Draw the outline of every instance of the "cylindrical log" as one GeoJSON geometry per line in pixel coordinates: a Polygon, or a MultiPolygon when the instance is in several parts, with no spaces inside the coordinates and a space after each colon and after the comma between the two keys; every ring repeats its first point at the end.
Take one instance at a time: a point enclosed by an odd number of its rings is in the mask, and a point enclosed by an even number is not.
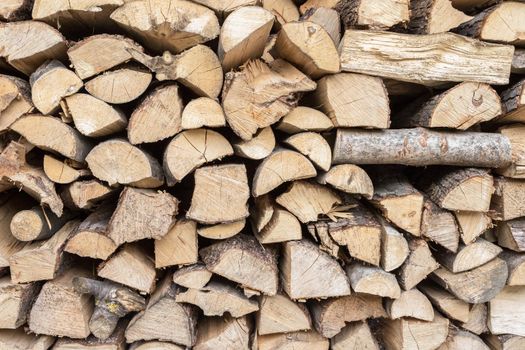
{"type": "Polygon", "coordinates": [[[480,167],[492,167],[496,168],[509,165],[512,161],[510,141],[507,137],[493,133],[432,131],[422,128],[415,128],[411,129],[400,129],[378,130],[338,129],[333,154],[333,164],[347,163],[358,164],[400,164],[413,166],[446,165],[480,167]]]}
{"type": "Polygon", "coordinates": [[[52,213],[45,214],[42,208],[38,207],[31,208],[33,209],[19,211],[12,219],[10,224],[10,228],[12,235],[21,241],[29,241],[45,239],[50,237],[68,221],[73,216],[67,212],[58,217],[52,213]]]}

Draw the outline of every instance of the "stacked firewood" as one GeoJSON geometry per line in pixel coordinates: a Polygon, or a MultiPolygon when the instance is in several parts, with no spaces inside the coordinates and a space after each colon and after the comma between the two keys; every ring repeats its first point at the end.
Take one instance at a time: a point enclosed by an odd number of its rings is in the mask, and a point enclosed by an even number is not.
{"type": "Polygon", "coordinates": [[[0,281],[0,350],[59,349],[135,350],[352,349],[525,349],[525,74],[525,1],[479,0],[4,0],[0,1],[0,281]]]}

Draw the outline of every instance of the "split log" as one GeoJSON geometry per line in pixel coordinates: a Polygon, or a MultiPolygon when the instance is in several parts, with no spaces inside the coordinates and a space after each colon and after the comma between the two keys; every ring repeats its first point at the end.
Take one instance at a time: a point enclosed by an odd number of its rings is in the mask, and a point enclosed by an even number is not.
{"type": "MultiPolygon", "coordinates": [[[[127,321],[120,321],[113,333],[106,339],[102,340],[91,334],[87,339],[79,339],[61,338],[57,340],[52,349],[53,350],[121,350],[125,345],[125,339],[124,334],[127,321]]],[[[177,350],[181,349],[173,349],[177,350]]]]}
{"type": "Polygon", "coordinates": [[[394,275],[385,271],[380,268],[367,266],[355,263],[346,267],[346,272],[349,278],[353,290],[357,293],[365,293],[393,299],[399,298],[401,291],[394,275]]]}
{"type": "Polygon", "coordinates": [[[434,318],[434,310],[431,303],[427,297],[417,289],[413,289],[406,291],[402,291],[398,299],[387,299],[385,302],[385,308],[390,319],[397,319],[407,317],[425,321],[432,321],[434,318]]]}
{"type": "Polygon", "coordinates": [[[127,133],[129,141],[133,144],[149,143],[159,141],[175,135],[181,131],[181,117],[183,109],[183,103],[178,85],[173,84],[161,86],[152,91],[135,109],[130,118],[127,133]]]}
{"type": "Polygon", "coordinates": [[[115,104],[121,104],[130,102],[136,99],[146,91],[152,79],[152,74],[144,68],[129,65],[115,70],[107,71],[102,74],[95,77],[85,84],[85,89],[93,96],[108,103],[115,104]],[[107,88],[111,85],[111,89],[107,88]]]}
{"type": "MultiPolygon", "coordinates": [[[[189,174],[199,167],[204,164],[233,154],[233,148],[227,139],[219,133],[215,131],[207,129],[190,129],[182,132],[176,135],[170,142],[166,148],[163,158],[163,166],[168,185],[172,186],[179,182],[189,174]]],[[[146,130],[151,130],[151,127],[147,127],[146,130]]],[[[157,113],[151,116],[157,116],[157,113]]],[[[151,122],[156,123],[156,121],[151,122]]]]}
{"type": "Polygon", "coordinates": [[[373,1],[367,0],[353,0],[349,1],[338,1],[336,8],[340,14],[343,23],[346,28],[355,27],[377,30],[386,30],[392,27],[404,27],[409,20],[410,14],[409,4],[410,0],[404,0],[399,1],[387,0],[373,1]]]}
{"type": "Polygon", "coordinates": [[[525,219],[519,218],[504,222],[499,222],[497,226],[497,233],[498,245],[519,252],[525,252],[525,219]]]}
{"type": "Polygon", "coordinates": [[[490,349],[479,336],[478,336],[466,331],[458,329],[457,327],[451,326],[449,332],[447,339],[439,348],[440,350],[469,349],[489,350],[490,349]]]}
{"type": "Polygon", "coordinates": [[[162,56],[154,57],[149,56],[136,49],[130,49],[129,52],[133,57],[133,59],[143,64],[156,74],[156,78],[160,81],[169,80],[176,80],[199,96],[209,97],[215,99],[219,94],[223,85],[223,71],[219,59],[213,50],[206,46],[202,45],[197,45],[177,55],[173,55],[166,51],[162,56]]]}
{"type": "Polygon", "coordinates": [[[461,238],[463,242],[467,245],[471,243],[479,236],[488,229],[492,227],[492,219],[485,213],[477,212],[473,212],[456,211],[454,214],[456,218],[461,234],[461,238]]]}
{"type": "Polygon", "coordinates": [[[357,350],[362,349],[379,350],[380,348],[375,338],[366,322],[358,322],[349,324],[338,334],[331,339],[331,349],[336,350],[357,350]]]}
{"type": "Polygon", "coordinates": [[[234,132],[244,140],[250,140],[259,128],[263,128],[275,123],[297,106],[301,92],[313,91],[317,84],[290,64],[285,61],[278,59],[267,64],[260,60],[250,61],[242,67],[241,71],[226,73],[224,89],[222,93],[222,102],[227,122],[234,132]]]}
{"type": "Polygon", "coordinates": [[[117,245],[107,235],[108,226],[113,207],[106,204],[101,206],[84,220],[70,237],[64,249],[67,253],[75,254],[79,256],[105,260],[116,251],[117,245]]]}
{"type": "Polygon", "coordinates": [[[274,27],[281,28],[285,23],[298,21],[300,16],[299,11],[296,5],[293,0],[262,0],[262,7],[272,13],[275,17],[274,27]]]}
{"type": "Polygon", "coordinates": [[[471,332],[478,335],[488,332],[487,321],[487,317],[488,309],[486,304],[473,304],[470,308],[468,320],[466,322],[460,323],[460,327],[471,332]]]}
{"type": "MultiPolygon", "coordinates": [[[[61,267],[63,267],[65,257],[63,251],[67,240],[74,230],[76,230],[80,222],[73,219],[61,227],[52,237],[45,241],[32,243],[26,246],[20,251],[12,255],[9,259],[9,263],[11,275],[11,280],[15,283],[23,283],[35,281],[55,279],[61,267]]],[[[55,307],[62,307],[60,302],[55,307]]]]}
{"type": "Polygon", "coordinates": [[[82,134],[89,137],[98,137],[105,136],[119,132],[125,129],[127,124],[127,119],[123,112],[99,99],[88,94],[81,93],[77,93],[65,98],[62,103],[62,109],[67,115],[71,117],[77,130],[82,134]]]}
{"type": "Polygon", "coordinates": [[[273,49],[277,56],[282,58],[296,66],[313,79],[318,79],[325,75],[338,73],[340,69],[339,55],[336,46],[334,42],[326,30],[320,25],[316,23],[308,21],[301,21],[299,22],[292,22],[284,24],[278,34],[275,45],[273,49]]]}
{"type": "Polygon", "coordinates": [[[101,34],[88,37],[78,42],[67,51],[68,57],[78,76],[82,79],[89,78],[119,65],[132,59],[132,55],[129,51],[134,50],[142,52],[143,48],[131,40],[122,36],[116,35],[101,34]]]}
{"type": "Polygon", "coordinates": [[[496,258],[491,261],[479,267],[469,271],[454,274],[445,268],[440,268],[432,273],[432,279],[456,296],[460,299],[469,303],[483,303],[492,299],[502,290],[506,283],[508,271],[505,261],[496,258]]]}
{"type": "Polygon", "coordinates": [[[524,216],[525,216],[525,181],[521,180],[517,180],[501,177],[494,177],[494,184],[495,190],[492,197],[491,210],[494,214],[495,219],[502,220],[510,220],[524,216]]]}
{"type": "Polygon", "coordinates": [[[192,129],[196,129],[204,127],[214,128],[215,127],[222,127],[226,125],[225,115],[221,105],[213,99],[208,97],[200,97],[190,101],[183,109],[181,117],[181,127],[183,130],[192,129]]]}
{"type": "Polygon", "coordinates": [[[436,204],[429,200],[425,200],[421,223],[421,230],[420,234],[425,237],[445,248],[451,252],[457,252],[459,241],[459,230],[454,215],[449,211],[439,208],[436,204]]]}
{"type": "Polygon", "coordinates": [[[326,221],[318,221],[320,222],[312,223],[308,224],[307,229],[316,242],[319,241],[319,248],[332,256],[337,259],[340,258],[340,247],[333,239],[330,235],[328,231],[328,226],[326,221]]]}
{"type": "Polygon", "coordinates": [[[273,190],[286,182],[314,177],[318,174],[311,162],[303,155],[297,152],[284,149],[277,149],[261,162],[257,168],[253,179],[252,188],[252,196],[258,197],[267,193],[273,190]]]}
{"type": "Polygon", "coordinates": [[[25,0],[8,0],[0,6],[0,19],[9,22],[13,21],[26,19],[30,17],[30,13],[32,4],[31,1],[25,0]]]}
{"type": "Polygon", "coordinates": [[[307,332],[302,332],[284,333],[259,336],[257,340],[259,350],[286,349],[298,349],[321,350],[328,350],[329,346],[329,340],[321,336],[316,332],[311,330],[307,332]]]}
{"type": "Polygon", "coordinates": [[[178,210],[179,201],[167,192],[156,192],[152,190],[139,189],[127,187],[121,192],[116,209],[113,213],[108,226],[108,237],[114,241],[118,246],[125,242],[131,242],[147,238],[159,239],[165,236],[168,232],[173,223],[178,210]]]}
{"type": "MultiPolygon", "coordinates": [[[[19,241],[11,234],[10,225],[13,216],[21,210],[27,209],[31,206],[30,201],[31,198],[23,194],[16,193],[14,194],[8,194],[4,193],[0,195],[0,271],[5,270],[5,268],[9,267],[9,258],[14,254],[22,250],[27,243],[19,241]]],[[[1,276],[4,273],[0,273],[1,276]]]]}
{"type": "Polygon", "coordinates": [[[314,244],[306,240],[292,241],[285,243],[280,264],[281,282],[284,289],[291,299],[325,298],[348,295],[350,294],[350,285],[345,273],[336,260],[326,253],[322,251],[314,244]]]}
{"type": "Polygon", "coordinates": [[[27,320],[27,315],[35,298],[40,290],[40,286],[38,283],[18,284],[13,283],[10,281],[8,276],[0,277],[0,305],[2,316],[0,320],[0,328],[5,329],[15,329],[25,324],[27,320]]]}
{"type": "Polygon", "coordinates": [[[478,14],[468,22],[464,23],[454,30],[458,33],[486,41],[514,44],[522,47],[525,43],[525,27],[523,23],[525,22],[525,15],[522,14],[525,10],[525,4],[514,1],[508,1],[489,8],[478,14]]]}
{"type": "Polygon", "coordinates": [[[163,340],[190,347],[194,345],[196,340],[197,315],[197,309],[192,305],[187,305],[175,302],[176,295],[180,292],[180,288],[171,282],[171,276],[167,275],[162,282],[160,282],[153,295],[149,298],[146,309],[135,315],[131,320],[125,332],[126,341],[130,343],[142,340],[163,340]]]}
{"type": "Polygon", "coordinates": [[[287,145],[293,148],[307,157],[312,163],[312,164],[325,171],[329,171],[332,158],[332,154],[330,146],[326,140],[319,134],[314,132],[304,132],[302,133],[295,134],[282,141],[287,145]]]}
{"type": "Polygon", "coordinates": [[[39,206],[29,209],[20,211],[12,217],[10,225],[11,234],[20,241],[30,241],[46,239],[54,235],[67,221],[71,219],[73,215],[68,212],[64,213],[59,217],[52,213],[46,213],[44,208],[39,206]]]}
{"type": "Polygon", "coordinates": [[[505,250],[498,256],[506,262],[508,269],[508,274],[507,285],[512,286],[518,286],[525,285],[525,254],[522,254],[507,250],[505,250]]]}
{"type": "Polygon", "coordinates": [[[340,0],[306,0],[299,8],[301,14],[304,14],[309,10],[313,8],[319,8],[323,7],[328,8],[335,8],[338,4],[340,0]]]}
{"type": "Polygon", "coordinates": [[[140,1],[127,2],[112,13],[111,18],[128,33],[150,50],[157,53],[168,51],[178,53],[196,45],[212,40],[218,36],[220,27],[217,18],[213,12],[205,7],[188,1],[177,0],[175,6],[162,0],[140,1]]]}
{"type": "Polygon", "coordinates": [[[208,270],[251,289],[261,292],[266,295],[276,295],[278,286],[278,275],[277,261],[274,252],[261,246],[254,237],[241,234],[236,235],[236,236],[201,249],[199,253],[208,270]]]}
{"type": "Polygon", "coordinates": [[[254,229],[258,232],[262,230],[270,221],[274,213],[276,208],[277,208],[271,196],[269,194],[254,198],[254,205],[251,211],[251,218],[254,229]]]}
{"type": "Polygon", "coordinates": [[[29,316],[28,324],[30,331],[39,334],[44,334],[74,338],[85,338],[90,334],[89,321],[94,309],[94,304],[88,295],[84,295],[76,292],[73,283],[73,279],[77,277],[91,277],[89,270],[77,268],[67,269],[63,274],[44,284],[41,291],[31,309],[29,316]]]}
{"type": "Polygon", "coordinates": [[[333,124],[329,118],[323,113],[313,108],[302,106],[297,106],[284,116],[277,125],[277,129],[286,133],[291,134],[307,131],[320,132],[327,131],[333,128],[333,124]]]}
{"type": "Polygon", "coordinates": [[[509,165],[512,160],[510,142],[505,136],[492,133],[433,131],[419,128],[411,129],[377,130],[341,129],[337,131],[335,145],[333,151],[333,164],[349,163],[356,164],[400,164],[416,166],[439,165],[473,166],[482,167],[503,167],[509,165]],[[478,157],[481,153],[484,157],[478,157]]]}
{"type": "Polygon", "coordinates": [[[204,316],[221,316],[226,312],[233,317],[237,318],[259,310],[258,303],[245,297],[242,293],[233,287],[227,284],[212,281],[205,286],[199,289],[189,289],[184,292],[180,292],[176,297],[176,301],[182,303],[188,303],[198,306],[203,312],[204,316]]]}
{"type": "Polygon", "coordinates": [[[204,318],[199,322],[196,342],[193,348],[195,350],[211,350],[223,347],[227,349],[249,349],[251,329],[251,320],[247,317],[236,318],[226,317],[222,318],[216,317],[204,318]]]}
{"type": "Polygon", "coordinates": [[[257,5],[257,0],[234,0],[230,2],[225,2],[221,0],[194,0],[194,2],[201,4],[213,10],[222,21],[225,18],[234,11],[239,8],[249,6],[253,6],[257,5]]]}
{"type": "Polygon", "coordinates": [[[58,118],[35,114],[31,114],[17,119],[10,127],[10,129],[20,134],[32,144],[41,149],[59,154],[76,161],[83,162],[90,151],[92,146],[90,142],[86,139],[76,130],[63,122],[58,118]],[[60,138],[60,142],[55,141],[60,138]]]}
{"type": "Polygon", "coordinates": [[[335,298],[331,298],[326,300],[313,303],[311,309],[313,321],[318,332],[325,337],[331,338],[340,332],[345,326],[345,322],[363,321],[369,318],[378,318],[387,316],[382,304],[382,298],[374,295],[355,293],[351,295],[335,298]]]}
{"type": "Polygon", "coordinates": [[[164,181],[164,177],[162,169],[157,160],[147,153],[123,139],[112,139],[100,143],[91,150],[85,159],[93,175],[100,180],[108,182],[111,187],[117,184],[128,185],[145,188],[155,188],[161,186],[164,181]]]}
{"type": "Polygon", "coordinates": [[[258,160],[263,159],[269,156],[273,151],[275,149],[276,143],[275,137],[271,127],[267,127],[262,129],[255,134],[251,140],[247,141],[241,140],[233,144],[234,150],[236,155],[242,157],[250,159],[258,160]]]}
{"type": "Polygon", "coordinates": [[[440,267],[433,257],[428,245],[425,240],[417,239],[409,241],[409,246],[410,254],[398,271],[398,280],[401,287],[405,290],[409,290],[414,288],[432,272],[440,267]]]}
{"type": "Polygon", "coordinates": [[[508,84],[509,77],[513,55],[513,47],[494,44],[487,44],[455,34],[445,33],[418,36],[407,34],[354,30],[348,29],[343,37],[339,49],[341,60],[341,67],[343,71],[367,74],[409,82],[432,86],[439,85],[445,82],[456,82],[469,81],[500,85],[508,84]],[[418,47],[425,47],[429,49],[415,53],[418,47]],[[486,67],[482,72],[476,68],[481,66],[486,67]]]}
{"type": "Polygon", "coordinates": [[[396,269],[404,263],[409,254],[409,249],[407,240],[405,239],[403,235],[386,221],[381,219],[380,222],[382,227],[381,240],[381,266],[385,271],[389,272],[396,269]]]}
{"type": "Polygon", "coordinates": [[[0,61],[4,60],[11,66],[28,76],[46,61],[50,59],[56,59],[63,60],[66,56],[67,45],[66,40],[59,31],[44,23],[36,21],[20,21],[0,24],[0,45],[3,49],[0,55],[0,61]]]}
{"type": "Polygon", "coordinates": [[[254,229],[254,233],[260,243],[265,244],[284,242],[294,240],[300,240],[302,237],[302,229],[299,220],[292,214],[289,211],[282,209],[273,203],[270,203],[267,195],[256,198],[255,203],[256,207],[251,216],[254,229]]]}
{"type": "Polygon", "coordinates": [[[261,57],[267,40],[274,22],[274,15],[269,11],[261,7],[253,6],[239,7],[229,15],[224,22],[221,28],[219,40],[218,55],[225,73],[243,64],[249,60],[261,57]]]}
{"type": "Polygon", "coordinates": [[[514,73],[521,74],[525,73],[525,49],[521,49],[517,48],[515,50],[513,59],[511,72],[514,73]]]}
{"type": "Polygon", "coordinates": [[[132,344],[131,343],[130,349],[133,350],[184,350],[184,347],[169,342],[151,341],[144,342],[140,341],[142,342],[136,342],[132,344]]]}
{"type": "Polygon", "coordinates": [[[43,169],[47,177],[52,181],[58,184],[68,184],[78,179],[79,177],[88,175],[90,174],[89,170],[81,169],[76,169],[67,164],[67,161],[61,161],[51,156],[46,154],[43,160],[43,169]]]}
{"type": "Polygon", "coordinates": [[[292,213],[303,223],[311,222],[318,220],[319,215],[328,215],[336,205],[342,202],[341,198],[333,191],[325,187],[318,184],[305,181],[294,181],[287,190],[276,198],[276,202],[292,213]]]}
{"type": "Polygon", "coordinates": [[[525,138],[525,125],[519,124],[513,124],[500,127],[498,131],[510,140],[513,160],[512,164],[507,167],[495,169],[495,172],[506,177],[519,178],[525,178],[525,144],[523,141],[525,138]]]}
{"type": "Polygon", "coordinates": [[[173,227],[171,227],[166,235],[159,239],[155,240],[154,244],[155,262],[155,268],[161,268],[176,265],[193,264],[198,262],[198,241],[196,224],[194,221],[186,220],[178,220],[173,227]]]}
{"type": "Polygon", "coordinates": [[[451,29],[456,27],[463,23],[472,19],[472,17],[467,15],[453,7],[453,4],[448,0],[425,0],[421,1],[410,1],[410,22],[408,28],[411,33],[422,34],[430,34],[447,32],[451,29]]]}
{"type": "Polygon", "coordinates": [[[486,334],[483,338],[486,343],[493,349],[498,350],[518,350],[525,346],[525,337],[510,335],[512,334],[498,335],[486,334]]]}
{"type": "Polygon", "coordinates": [[[342,164],[340,165],[332,166],[327,172],[319,175],[316,180],[323,185],[328,184],[340,191],[352,194],[357,194],[369,199],[373,197],[374,190],[372,181],[366,172],[361,168],[355,165],[349,164],[342,164]]]}
{"type": "Polygon", "coordinates": [[[227,223],[241,220],[249,216],[248,207],[249,189],[245,166],[242,164],[225,164],[218,166],[211,166],[199,168],[195,172],[195,185],[191,202],[191,205],[186,214],[187,218],[192,219],[200,223],[206,224],[227,223]]]}
{"type": "Polygon", "coordinates": [[[260,300],[260,308],[256,315],[257,319],[257,334],[262,335],[303,331],[311,329],[311,322],[310,315],[307,308],[302,304],[292,301],[286,295],[280,294],[273,296],[262,296],[260,300]]]}
{"type": "Polygon", "coordinates": [[[421,283],[418,287],[428,298],[435,307],[449,319],[456,320],[460,322],[465,322],[468,320],[470,308],[468,303],[457,298],[438,286],[428,283],[421,283]]]}
{"type": "Polygon", "coordinates": [[[39,350],[46,350],[50,348],[55,342],[55,338],[47,335],[42,335],[30,334],[26,333],[23,327],[21,327],[15,330],[0,329],[0,346],[6,349],[16,349],[39,350]]]}
{"type": "Polygon", "coordinates": [[[525,79],[522,79],[517,82],[506,89],[501,93],[501,98],[503,105],[504,110],[504,114],[499,118],[494,121],[497,123],[506,123],[521,122],[525,121],[525,79]]]}
{"type": "Polygon", "coordinates": [[[30,93],[30,85],[25,80],[12,76],[0,74],[0,132],[5,132],[11,124],[23,115],[31,112],[34,108],[30,93]]]}
{"type": "Polygon", "coordinates": [[[87,180],[85,181],[76,181],[65,187],[61,194],[64,204],[69,208],[77,210],[77,209],[90,210],[103,200],[113,195],[115,189],[105,185],[96,180],[87,180]]]}
{"type": "Polygon", "coordinates": [[[186,266],[178,269],[173,275],[173,282],[178,285],[182,286],[186,288],[190,288],[199,289],[205,286],[210,280],[212,276],[212,273],[206,269],[206,267],[202,264],[194,264],[192,265],[186,266]]]}
{"type": "Polygon", "coordinates": [[[498,256],[502,251],[502,249],[496,245],[489,242],[479,237],[477,240],[468,245],[460,245],[456,254],[449,251],[445,252],[439,252],[434,255],[439,263],[453,273],[458,273],[474,269],[490,261],[498,256]]]}
{"type": "Polygon", "coordinates": [[[525,305],[522,303],[525,296],[525,287],[519,286],[507,286],[491,299],[489,303],[489,309],[488,326],[492,334],[510,334],[525,337],[525,323],[524,325],[525,305]]]}
{"type": "MultiPolygon", "coordinates": [[[[107,281],[99,281],[84,277],[73,278],[72,284],[77,293],[93,295],[95,300],[95,309],[90,319],[89,328],[95,337],[101,340],[107,340],[116,331],[118,325],[119,319],[131,312],[144,310],[145,306],[145,299],[132,290],[107,281]]],[[[123,336],[123,328],[117,330],[123,336]]]]}
{"type": "Polygon", "coordinates": [[[321,79],[317,82],[318,86],[314,93],[314,102],[331,120],[335,127],[355,127],[378,128],[388,128],[390,124],[390,111],[388,94],[384,84],[380,78],[360,74],[346,73],[341,73],[327,76],[321,79]]]}
{"type": "Polygon", "coordinates": [[[435,128],[453,128],[462,130],[466,130],[474,125],[492,120],[503,113],[500,99],[498,94],[490,85],[486,84],[470,82],[463,82],[453,87],[426,100],[417,100],[410,104],[398,114],[394,116],[393,123],[395,127],[418,127],[416,126],[435,128]]]}
{"type": "Polygon", "coordinates": [[[341,24],[339,12],[334,9],[323,7],[319,7],[317,8],[311,8],[301,16],[301,20],[306,20],[317,24],[324,28],[325,30],[330,36],[337,48],[341,38],[341,24]]]}
{"type": "Polygon", "coordinates": [[[202,226],[197,228],[198,235],[206,238],[213,239],[226,239],[232,237],[241,232],[244,228],[246,224],[246,219],[241,220],[228,223],[224,223],[208,226],[202,226]]]}

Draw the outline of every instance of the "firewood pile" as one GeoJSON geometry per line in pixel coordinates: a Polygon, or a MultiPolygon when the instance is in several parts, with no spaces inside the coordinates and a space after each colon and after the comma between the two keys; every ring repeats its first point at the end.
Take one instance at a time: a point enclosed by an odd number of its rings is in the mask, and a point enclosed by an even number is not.
{"type": "Polygon", "coordinates": [[[174,350],[383,349],[416,350],[525,350],[525,1],[453,0],[1,0],[0,15],[0,350],[174,350]]]}

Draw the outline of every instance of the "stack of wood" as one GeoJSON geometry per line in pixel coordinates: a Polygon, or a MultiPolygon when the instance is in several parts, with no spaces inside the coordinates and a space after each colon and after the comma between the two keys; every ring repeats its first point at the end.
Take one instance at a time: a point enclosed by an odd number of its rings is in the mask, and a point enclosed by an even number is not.
{"type": "Polygon", "coordinates": [[[96,0],[1,0],[0,8],[0,349],[41,350],[49,349],[134,350],[420,349],[525,349],[525,1],[478,0],[96,0]]]}

